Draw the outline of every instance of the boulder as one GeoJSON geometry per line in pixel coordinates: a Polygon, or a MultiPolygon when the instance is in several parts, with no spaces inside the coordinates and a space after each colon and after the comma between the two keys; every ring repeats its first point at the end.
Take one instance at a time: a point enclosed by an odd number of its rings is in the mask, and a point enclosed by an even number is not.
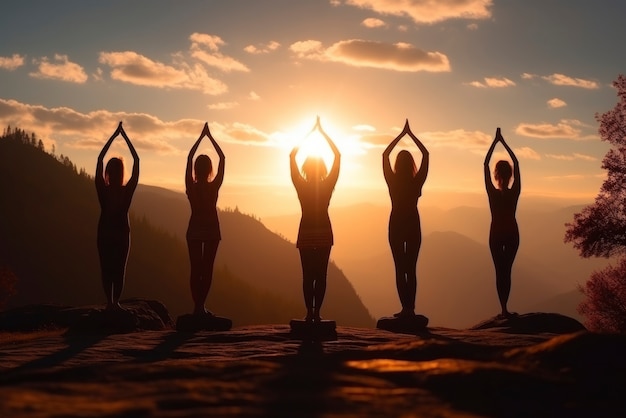
{"type": "Polygon", "coordinates": [[[172,322],[167,309],[163,304],[157,301],[136,298],[122,301],[123,311],[108,311],[102,306],[94,306],[72,307],[47,304],[26,306],[0,312],[0,331],[21,332],[35,331],[47,329],[66,329],[71,333],[121,333],[148,330],[160,330],[172,327],[172,322]]]}
{"type": "Polygon", "coordinates": [[[299,339],[306,341],[331,341],[337,339],[336,328],[336,322],[331,320],[309,321],[297,319],[290,320],[290,334],[292,338],[299,339]]]}
{"type": "Polygon", "coordinates": [[[484,321],[470,328],[473,330],[497,330],[503,332],[522,334],[552,333],[557,334],[566,334],[585,330],[585,328],[580,322],[573,318],[557,313],[540,313],[514,314],[508,317],[502,317],[499,315],[484,321]]]}
{"type": "Polygon", "coordinates": [[[209,314],[203,315],[186,314],[178,317],[176,323],[176,328],[178,332],[187,332],[192,333],[200,331],[229,331],[232,327],[232,320],[227,318],[217,316],[209,314]]]}
{"type": "Polygon", "coordinates": [[[426,332],[429,319],[423,315],[417,314],[412,316],[385,317],[379,318],[376,328],[396,333],[415,334],[426,332]]]}

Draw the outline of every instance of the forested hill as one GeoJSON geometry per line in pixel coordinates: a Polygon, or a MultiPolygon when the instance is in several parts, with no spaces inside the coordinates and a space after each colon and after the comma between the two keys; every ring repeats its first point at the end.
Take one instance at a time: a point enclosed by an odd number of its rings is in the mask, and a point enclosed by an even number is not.
{"type": "MultiPolygon", "coordinates": [[[[9,306],[48,302],[65,305],[84,305],[104,302],[96,245],[96,229],[99,211],[93,180],[83,172],[79,172],[69,159],[48,154],[33,134],[27,135],[17,128],[0,137],[0,266],[7,267],[18,277],[17,292],[9,301],[9,306]]],[[[217,313],[232,318],[236,325],[260,323],[282,323],[304,315],[299,260],[295,246],[267,229],[255,218],[234,211],[220,212],[223,241],[219,249],[214,280],[207,306],[217,313]]],[[[155,188],[139,187],[134,198],[139,202],[149,202],[155,213],[153,218],[145,208],[137,212],[135,202],[131,208],[132,242],[123,297],[142,297],[158,299],[165,303],[174,316],[190,310],[191,301],[188,283],[189,267],[186,245],[181,236],[167,230],[159,221],[159,215],[185,225],[188,215],[177,194],[173,206],[169,192],[154,193],[155,188]]],[[[373,320],[344,275],[334,264],[329,267],[329,285],[323,314],[342,325],[372,326],[373,320]]]]}

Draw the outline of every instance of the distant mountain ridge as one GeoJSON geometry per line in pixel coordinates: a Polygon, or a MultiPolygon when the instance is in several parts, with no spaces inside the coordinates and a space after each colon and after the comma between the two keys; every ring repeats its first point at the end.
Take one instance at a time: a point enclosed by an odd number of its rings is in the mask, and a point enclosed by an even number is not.
{"type": "MultiPolygon", "coordinates": [[[[432,324],[458,328],[467,326],[496,314],[499,310],[495,285],[495,276],[488,244],[490,216],[488,207],[461,206],[445,210],[430,206],[419,206],[423,236],[418,266],[417,310],[430,317],[432,324]]],[[[522,194],[517,215],[520,232],[520,247],[514,264],[510,308],[521,313],[534,311],[537,307],[582,319],[575,309],[577,286],[585,282],[593,271],[603,268],[611,260],[601,259],[582,259],[571,246],[563,243],[566,222],[571,222],[574,214],[584,206],[557,207],[552,201],[549,205],[540,205],[541,200],[529,198],[527,203],[522,194]],[[556,296],[568,293],[564,301],[556,296]]],[[[395,286],[393,259],[389,247],[387,236],[390,207],[385,204],[362,203],[343,207],[330,207],[330,214],[335,236],[335,245],[332,256],[342,267],[371,312],[378,317],[399,311],[400,307],[395,286]]],[[[262,220],[272,230],[281,233],[292,239],[295,232],[291,227],[298,215],[267,217],[262,220]]]]}
{"type": "MultiPolygon", "coordinates": [[[[46,302],[69,305],[103,303],[96,244],[96,228],[99,211],[93,180],[84,174],[80,174],[69,160],[56,157],[27,142],[19,135],[4,135],[0,140],[0,263],[9,267],[19,277],[18,292],[9,302],[9,306],[46,302]]],[[[265,228],[256,218],[234,211],[219,211],[223,238],[218,254],[214,280],[207,306],[215,312],[233,318],[235,325],[284,322],[304,314],[299,259],[294,245],[265,228]]],[[[184,195],[140,184],[131,207],[131,249],[127,269],[127,279],[123,298],[136,296],[157,299],[165,303],[174,316],[192,309],[188,282],[189,264],[184,236],[189,210],[184,195]]],[[[373,326],[373,319],[341,271],[333,263],[329,268],[329,286],[322,314],[343,325],[358,326],[373,326]]]]}

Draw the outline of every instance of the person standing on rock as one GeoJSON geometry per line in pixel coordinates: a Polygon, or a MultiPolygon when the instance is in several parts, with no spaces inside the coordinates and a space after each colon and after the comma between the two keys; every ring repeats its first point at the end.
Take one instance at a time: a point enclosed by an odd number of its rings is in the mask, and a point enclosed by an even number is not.
{"type": "Polygon", "coordinates": [[[326,288],[327,270],[331,248],[334,242],[332,228],[328,212],[329,203],[338,178],[340,167],[340,152],[330,137],[326,134],[321,125],[319,116],[311,132],[318,130],[329,145],[335,158],[329,173],[321,157],[307,156],[300,171],[296,162],[296,156],[301,146],[296,145],[290,153],[290,169],[292,182],[296,190],[301,207],[302,213],[298,234],[297,244],[300,254],[303,276],[303,291],[307,312],[305,321],[321,321],[320,311],[324,299],[326,288]]]}
{"type": "Polygon", "coordinates": [[[214,263],[221,237],[217,208],[218,193],[224,179],[225,163],[225,156],[221,148],[211,134],[206,122],[200,136],[191,148],[188,155],[185,176],[186,193],[191,207],[191,214],[186,235],[191,268],[190,279],[190,285],[194,308],[194,314],[213,316],[205,307],[205,302],[212,283],[214,263]],[[208,155],[202,154],[197,157],[194,164],[194,156],[202,140],[205,136],[209,138],[219,157],[216,175],[212,179],[213,169],[212,162],[208,155]]]}
{"type": "Polygon", "coordinates": [[[421,244],[421,230],[420,219],[417,204],[427,177],[429,166],[429,152],[423,144],[412,132],[407,119],[403,130],[387,147],[382,154],[383,174],[388,187],[392,206],[389,221],[389,228],[388,237],[395,266],[396,284],[402,310],[393,316],[399,317],[411,317],[415,315],[415,306],[417,279],[416,265],[421,244]],[[412,155],[408,150],[401,150],[397,155],[393,169],[391,168],[390,157],[391,152],[405,135],[409,136],[418,147],[422,155],[420,166],[418,171],[412,155]]]}
{"type": "Polygon", "coordinates": [[[117,129],[106,143],[98,156],[95,177],[95,184],[101,211],[97,232],[97,246],[99,255],[103,288],[107,299],[107,310],[121,310],[122,308],[119,302],[124,285],[126,266],[130,245],[130,229],[128,213],[134,192],[138,184],[139,174],[139,157],[134,147],[125,132],[120,121],[117,129]],[[126,185],[123,184],[124,176],[124,164],[121,158],[114,157],[109,160],[103,174],[104,158],[114,140],[118,135],[122,135],[128,147],[133,158],[133,167],[131,176],[126,185]]]}
{"type": "Polygon", "coordinates": [[[484,163],[484,179],[492,218],[489,236],[489,245],[496,273],[496,286],[502,313],[498,317],[505,318],[515,315],[508,311],[507,304],[511,287],[511,277],[512,267],[519,245],[519,232],[516,217],[516,209],[521,190],[521,181],[519,163],[513,151],[505,141],[501,134],[500,128],[497,128],[495,137],[486,155],[484,163]],[[507,160],[501,160],[497,162],[494,171],[494,176],[497,186],[492,183],[489,165],[494,149],[498,142],[503,145],[513,162],[513,168],[507,160]],[[513,180],[509,188],[512,176],[513,180]]]}

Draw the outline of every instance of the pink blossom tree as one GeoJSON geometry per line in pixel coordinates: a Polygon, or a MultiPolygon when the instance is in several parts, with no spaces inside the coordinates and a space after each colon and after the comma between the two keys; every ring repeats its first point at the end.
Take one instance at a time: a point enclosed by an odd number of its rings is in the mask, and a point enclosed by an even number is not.
{"type": "Polygon", "coordinates": [[[587,298],[579,307],[579,311],[587,318],[587,326],[592,330],[610,332],[626,332],[626,76],[620,74],[613,84],[617,91],[618,101],[614,108],[602,114],[596,114],[596,120],[600,123],[599,132],[601,139],[611,144],[611,148],[603,159],[602,168],[607,170],[607,177],[602,185],[594,203],[584,208],[581,213],[575,213],[573,222],[567,224],[565,242],[571,242],[583,257],[611,257],[618,256],[621,260],[617,266],[610,266],[604,270],[593,274],[587,284],[580,288],[587,298]]]}

